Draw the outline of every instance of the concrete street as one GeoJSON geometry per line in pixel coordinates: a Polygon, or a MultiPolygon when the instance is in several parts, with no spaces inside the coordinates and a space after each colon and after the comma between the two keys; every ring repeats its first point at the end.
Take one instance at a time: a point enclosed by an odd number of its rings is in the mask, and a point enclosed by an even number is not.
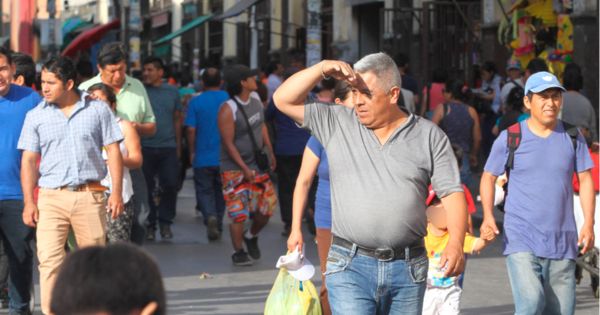
{"type": "MultiPolygon", "coordinates": [[[[259,237],[259,245],[262,251],[262,258],[250,267],[234,267],[231,262],[232,250],[228,233],[224,233],[222,241],[208,243],[206,236],[206,230],[200,217],[195,214],[195,200],[192,180],[188,179],[179,195],[177,217],[173,229],[175,235],[173,241],[161,241],[159,235],[156,242],[149,243],[145,247],[158,261],[163,275],[167,293],[169,315],[229,314],[262,314],[267,296],[278,272],[275,268],[276,259],[286,251],[286,240],[281,234],[283,226],[277,214],[259,237]]],[[[462,303],[463,314],[512,314],[514,310],[504,259],[501,254],[502,250],[502,241],[498,240],[478,256],[470,257],[467,266],[462,303]]],[[[594,299],[589,284],[589,277],[587,273],[585,278],[577,288],[577,315],[595,315],[599,313],[598,301],[594,299]]],[[[311,235],[305,231],[307,257],[314,263],[318,263],[316,246],[310,246],[311,235]]],[[[481,213],[474,217],[476,228],[480,223],[481,213]]],[[[316,286],[320,286],[320,278],[316,275],[313,280],[316,286]]],[[[36,281],[36,287],[39,297],[39,288],[36,281]]]]}

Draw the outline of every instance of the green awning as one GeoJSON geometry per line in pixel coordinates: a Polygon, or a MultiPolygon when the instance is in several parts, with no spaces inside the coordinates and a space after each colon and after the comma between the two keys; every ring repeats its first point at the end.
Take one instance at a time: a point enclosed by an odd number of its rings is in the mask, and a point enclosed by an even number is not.
{"type": "Polygon", "coordinates": [[[153,42],[153,45],[156,46],[164,44],[169,42],[175,38],[182,35],[182,34],[191,30],[196,27],[201,25],[212,18],[212,14],[210,15],[206,15],[198,17],[183,26],[179,29],[153,42]]]}

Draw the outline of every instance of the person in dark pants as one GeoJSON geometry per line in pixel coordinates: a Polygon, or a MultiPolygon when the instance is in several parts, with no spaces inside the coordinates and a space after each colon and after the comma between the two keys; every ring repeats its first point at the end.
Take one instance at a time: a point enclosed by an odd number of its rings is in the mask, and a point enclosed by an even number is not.
{"type": "Polygon", "coordinates": [[[282,235],[287,237],[290,233],[292,221],[292,198],[295,185],[301,165],[303,151],[310,136],[308,132],[298,127],[294,121],[279,111],[271,99],[266,111],[266,119],[274,121],[275,131],[275,136],[274,150],[277,162],[277,166],[276,171],[278,183],[278,193],[280,204],[281,217],[284,224],[284,229],[282,235]]]}
{"type": "Polygon", "coordinates": [[[162,81],[164,73],[164,65],[161,59],[156,57],[150,57],[143,61],[143,78],[156,119],[157,131],[154,136],[142,139],[142,152],[144,160],[143,170],[149,192],[155,191],[156,183],[156,176],[161,189],[149,196],[150,210],[146,240],[154,240],[157,221],[160,227],[160,234],[163,239],[171,239],[173,235],[170,227],[175,216],[178,182],[179,157],[181,156],[181,104],[178,92],[176,88],[167,84],[162,81]]]}
{"type": "MultiPolygon", "coordinates": [[[[152,136],[156,131],[155,117],[146,91],[142,83],[137,79],[126,75],[127,67],[125,51],[118,41],[104,45],[100,50],[97,57],[99,74],[79,85],[79,90],[86,90],[95,83],[103,83],[111,87],[115,92],[117,99],[116,116],[131,122],[141,138],[152,136]]],[[[141,246],[146,238],[146,226],[150,208],[148,202],[148,193],[145,178],[141,168],[130,170],[135,198],[134,199],[134,220],[131,233],[131,241],[141,246]]]]}
{"type": "Polygon", "coordinates": [[[215,68],[208,68],[203,72],[202,79],[205,91],[190,100],[185,122],[187,128],[187,136],[190,156],[194,169],[194,179],[197,204],[203,215],[204,223],[207,227],[207,235],[209,240],[218,240],[221,236],[225,204],[222,192],[222,184],[220,174],[219,161],[221,149],[221,139],[217,122],[219,107],[229,99],[229,95],[220,88],[222,81],[220,71],[215,68]]]}
{"type": "Polygon", "coordinates": [[[0,135],[0,193],[0,240],[5,252],[10,273],[6,270],[6,278],[11,277],[8,286],[10,314],[29,314],[28,306],[30,298],[30,289],[32,277],[33,259],[33,253],[29,243],[33,236],[33,230],[25,225],[22,219],[23,199],[20,177],[20,167],[21,153],[16,147],[27,112],[36,106],[41,100],[38,94],[29,88],[10,83],[15,69],[9,52],[5,48],[0,48],[0,81],[7,83],[0,86],[0,124],[2,128],[0,135]]]}

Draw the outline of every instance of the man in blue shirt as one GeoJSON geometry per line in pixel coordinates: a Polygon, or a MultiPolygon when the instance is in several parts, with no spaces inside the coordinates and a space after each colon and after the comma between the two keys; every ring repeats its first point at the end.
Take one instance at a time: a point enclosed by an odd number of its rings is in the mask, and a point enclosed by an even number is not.
{"type": "Polygon", "coordinates": [[[187,129],[188,144],[190,153],[190,160],[193,164],[197,206],[203,214],[204,222],[207,227],[207,235],[209,240],[217,240],[221,236],[224,211],[224,204],[219,164],[221,145],[221,140],[217,122],[219,107],[229,99],[229,95],[220,88],[222,81],[220,71],[215,68],[207,68],[202,75],[203,84],[205,89],[203,93],[190,100],[185,122],[187,129]]]}
{"type": "Polygon", "coordinates": [[[26,225],[37,228],[37,254],[39,263],[42,312],[50,315],[50,300],[52,288],[59,269],[66,255],[64,247],[70,229],[72,228],[79,247],[106,244],[106,216],[107,210],[115,218],[123,212],[122,191],[122,159],[118,143],[124,138],[107,103],[92,100],[87,94],[79,92],[75,86],[76,72],[71,59],[61,57],[51,59],[43,65],[41,74],[42,90],[45,101],[27,113],[16,148],[23,150],[21,174],[24,203],[22,218],[26,225]],[[107,176],[107,163],[112,180],[112,195],[107,199],[100,181],[107,176]],[[40,188],[37,206],[32,195],[37,184],[40,188]],[[106,150],[108,158],[106,163],[102,156],[102,150],[106,150]],[[39,172],[36,163],[41,157],[39,172]]]}
{"type": "MultiPolygon", "coordinates": [[[[562,105],[562,94],[565,90],[553,74],[546,72],[539,72],[528,78],[525,87],[524,105],[531,111],[531,117],[520,123],[521,141],[514,155],[514,164],[509,174],[507,199],[505,205],[504,232],[505,248],[504,253],[507,257],[507,266],[515,304],[515,314],[573,314],[575,309],[575,261],[580,245],[582,254],[594,247],[594,210],[595,196],[591,171],[593,164],[583,137],[579,132],[575,145],[558,115],[562,105]],[[574,219],[572,177],[575,171],[580,184],[580,197],[585,221],[579,236],[574,219]]],[[[509,152],[507,144],[507,131],[503,131],[495,142],[485,167],[480,186],[484,215],[480,233],[486,238],[491,239],[499,233],[493,217],[494,187],[496,178],[504,173],[509,152]]]]}
{"type": "Polygon", "coordinates": [[[156,120],[156,133],[150,137],[142,138],[142,151],[144,162],[142,167],[146,181],[149,194],[150,212],[148,220],[147,240],[154,240],[157,221],[160,227],[160,234],[163,239],[171,239],[173,235],[170,227],[176,214],[176,203],[179,178],[178,179],[179,158],[181,154],[181,136],[182,126],[181,113],[182,109],[178,89],[161,81],[164,74],[164,65],[161,59],[156,57],[150,57],[143,61],[143,79],[156,120]],[[156,192],[156,176],[158,179],[160,189],[156,192]]]}
{"type": "Polygon", "coordinates": [[[3,247],[10,250],[6,250],[10,270],[9,295],[10,299],[9,306],[11,314],[28,314],[28,306],[30,298],[30,289],[32,277],[33,255],[29,243],[33,237],[33,230],[25,225],[22,219],[23,195],[21,188],[20,175],[21,153],[16,147],[27,112],[36,106],[41,100],[38,94],[30,88],[22,87],[11,83],[15,69],[11,59],[11,54],[4,48],[0,47],[0,125],[3,129],[0,133],[0,191],[0,230],[2,235],[1,239],[3,247]]]}

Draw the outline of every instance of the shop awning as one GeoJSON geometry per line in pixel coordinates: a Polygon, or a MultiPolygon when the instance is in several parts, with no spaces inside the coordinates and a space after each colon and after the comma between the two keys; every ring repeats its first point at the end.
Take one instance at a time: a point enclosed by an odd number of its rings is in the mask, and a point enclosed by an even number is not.
{"type": "Polygon", "coordinates": [[[212,18],[214,15],[205,15],[196,18],[190,22],[186,24],[179,29],[153,42],[153,45],[156,46],[167,43],[179,36],[201,25],[212,18]]]}
{"type": "Polygon", "coordinates": [[[237,16],[239,15],[253,5],[263,0],[242,0],[240,1],[239,1],[220,15],[215,18],[217,20],[221,20],[237,16]]]}
{"type": "Polygon", "coordinates": [[[108,23],[96,26],[81,33],[62,51],[61,55],[71,57],[75,56],[78,51],[89,49],[93,45],[101,40],[103,36],[111,30],[120,28],[120,21],[116,19],[108,23]]]}

